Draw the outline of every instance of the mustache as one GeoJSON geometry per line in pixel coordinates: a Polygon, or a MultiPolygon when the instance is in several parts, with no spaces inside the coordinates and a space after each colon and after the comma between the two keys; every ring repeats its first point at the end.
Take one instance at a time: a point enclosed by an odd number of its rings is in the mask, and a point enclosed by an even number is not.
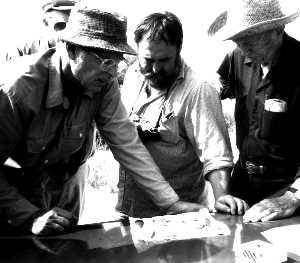
{"type": "Polygon", "coordinates": [[[150,73],[152,72],[144,73],[145,78],[150,79],[154,79],[164,76],[168,75],[165,73],[167,72],[161,71],[157,73],[150,73]]]}

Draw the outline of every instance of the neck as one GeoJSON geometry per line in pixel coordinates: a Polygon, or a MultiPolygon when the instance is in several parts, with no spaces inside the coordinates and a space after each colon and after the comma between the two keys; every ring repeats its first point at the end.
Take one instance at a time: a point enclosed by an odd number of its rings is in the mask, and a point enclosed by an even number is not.
{"type": "Polygon", "coordinates": [[[69,61],[68,55],[63,53],[61,61],[61,65],[62,79],[64,92],[67,97],[72,96],[77,94],[83,90],[81,85],[79,81],[75,78],[72,72],[71,67],[69,61]]]}
{"type": "Polygon", "coordinates": [[[263,60],[261,64],[264,66],[269,67],[273,67],[271,66],[275,65],[278,60],[280,52],[280,48],[281,50],[283,40],[282,35],[276,39],[273,43],[274,43],[270,49],[270,51],[267,56],[266,59],[263,60]]]}

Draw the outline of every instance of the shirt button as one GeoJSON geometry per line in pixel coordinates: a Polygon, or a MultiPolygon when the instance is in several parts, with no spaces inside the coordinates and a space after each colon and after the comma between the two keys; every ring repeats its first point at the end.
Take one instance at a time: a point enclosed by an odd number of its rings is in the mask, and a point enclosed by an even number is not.
{"type": "Polygon", "coordinates": [[[83,133],[79,133],[79,137],[82,138],[83,137],[83,133]]]}
{"type": "Polygon", "coordinates": [[[43,145],[42,150],[45,150],[46,148],[46,146],[44,146],[43,145]]]}
{"type": "Polygon", "coordinates": [[[50,161],[46,159],[44,162],[44,164],[46,164],[50,161]]]}

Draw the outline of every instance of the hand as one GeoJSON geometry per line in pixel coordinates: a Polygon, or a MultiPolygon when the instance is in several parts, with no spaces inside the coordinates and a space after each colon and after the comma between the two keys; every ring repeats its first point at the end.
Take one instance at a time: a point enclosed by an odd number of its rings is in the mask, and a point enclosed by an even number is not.
{"type": "Polygon", "coordinates": [[[243,218],[243,222],[257,222],[261,221],[261,222],[278,219],[286,217],[293,215],[295,211],[299,205],[299,200],[294,197],[293,193],[287,191],[283,195],[278,197],[270,198],[265,199],[254,205],[246,212],[243,218]]]}
{"type": "Polygon", "coordinates": [[[243,200],[228,194],[227,195],[223,195],[218,198],[215,203],[215,209],[218,211],[222,212],[229,213],[232,215],[243,215],[246,211],[248,208],[248,204],[243,200]]]}
{"type": "Polygon", "coordinates": [[[170,207],[168,209],[166,213],[167,214],[169,215],[176,214],[184,213],[189,212],[195,212],[200,210],[201,209],[205,208],[204,206],[197,203],[194,203],[182,201],[178,201],[175,203],[170,207]]]}
{"type": "Polygon", "coordinates": [[[40,216],[34,219],[32,224],[31,231],[33,234],[38,235],[45,235],[52,234],[54,233],[63,231],[74,223],[74,219],[71,213],[67,211],[56,207],[51,210],[40,216]]]}

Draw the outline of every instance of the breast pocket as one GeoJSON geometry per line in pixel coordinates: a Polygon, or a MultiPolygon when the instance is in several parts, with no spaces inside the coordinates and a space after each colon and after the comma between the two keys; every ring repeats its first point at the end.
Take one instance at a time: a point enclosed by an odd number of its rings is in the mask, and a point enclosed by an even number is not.
{"type": "Polygon", "coordinates": [[[174,112],[170,112],[166,114],[163,114],[161,120],[160,125],[158,129],[161,135],[161,137],[162,141],[170,143],[176,143],[180,141],[179,130],[178,120],[178,116],[175,115],[174,112]]]}
{"type": "Polygon", "coordinates": [[[87,135],[87,126],[84,124],[77,124],[79,125],[66,126],[64,130],[63,135],[60,141],[60,147],[62,154],[71,154],[77,152],[82,147],[87,135]]]}
{"type": "Polygon", "coordinates": [[[45,137],[41,136],[37,137],[38,136],[34,136],[27,138],[26,142],[27,148],[27,152],[26,154],[22,154],[22,160],[19,162],[22,162],[22,167],[31,167],[36,165],[39,163],[41,156],[45,154],[55,137],[55,133],[53,133],[45,137]]]}

